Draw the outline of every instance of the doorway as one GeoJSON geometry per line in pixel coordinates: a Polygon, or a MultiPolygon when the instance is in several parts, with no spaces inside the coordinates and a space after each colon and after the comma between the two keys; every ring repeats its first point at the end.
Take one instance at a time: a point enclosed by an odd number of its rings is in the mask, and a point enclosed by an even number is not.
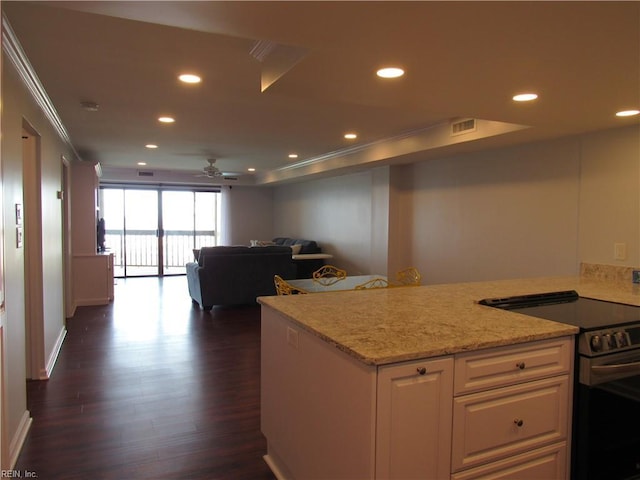
{"type": "Polygon", "coordinates": [[[40,186],[42,181],[40,150],[40,137],[32,127],[25,122],[22,132],[23,202],[20,223],[23,230],[22,235],[23,241],[16,240],[16,248],[21,249],[24,256],[24,264],[25,358],[27,379],[42,379],[47,378],[43,346],[44,342],[44,298],[42,224],[42,203],[40,186]]]}
{"type": "Polygon", "coordinates": [[[194,260],[193,250],[206,246],[218,245],[220,217],[220,191],[181,190],[156,187],[109,187],[105,186],[100,188],[99,205],[99,218],[104,220],[104,249],[114,254],[114,273],[115,277],[160,276],[185,274],[185,264],[194,260]]]}

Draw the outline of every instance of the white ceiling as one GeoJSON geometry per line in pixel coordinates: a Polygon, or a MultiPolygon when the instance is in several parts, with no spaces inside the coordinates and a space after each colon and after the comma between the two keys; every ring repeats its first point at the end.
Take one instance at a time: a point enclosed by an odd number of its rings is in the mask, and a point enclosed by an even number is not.
{"type": "Polygon", "coordinates": [[[479,149],[616,127],[638,122],[640,118],[615,118],[615,111],[640,107],[640,2],[292,2],[128,1],[16,2],[2,0],[2,8],[69,133],[72,143],[83,159],[99,161],[105,171],[136,167],[136,162],[145,161],[152,170],[199,171],[211,157],[223,171],[244,174],[250,166],[258,170],[252,175],[259,184],[341,168],[368,167],[379,163],[406,162],[479,149]],[[480,118],[476,134],[452,138],[447,130],[451,119],[480,118]],[[376,69],[387,64],[401,65],[407,72],[402,79],[384,80],[375,77],[376,69]],[[249,53],[258,39],[277,46],[262,62],[249,53]],[[510,99],[514,93],[535,90],[541,97],[533,104],[517,104],[510,99]],[[176,78],[182,71],[196,72],[204,78],[199,86],[184,86],[176,78]],[[275,71],[277,80],[261,92],[261,78],[275,71]],[[175,125],[160,125],[155,119],[165,113],[176,117],[175,125]],[[97,102],[100,107],[96,113],[82,110],[81,101],[97,102]],[[341,137],[347,131],[357,131],[360,138],[350,142],[341,137]],[[149,142],[160,146],[153,152],[143,147],[149,142]],[[298,163],[287,156],[298,152],[298,163]]]}

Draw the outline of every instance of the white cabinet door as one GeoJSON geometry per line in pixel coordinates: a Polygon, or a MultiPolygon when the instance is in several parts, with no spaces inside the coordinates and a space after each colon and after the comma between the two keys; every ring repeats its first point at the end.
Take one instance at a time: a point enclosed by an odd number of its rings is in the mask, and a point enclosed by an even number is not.
{"type": "Polygon", "coordinates": [[[435,359],[379,367],[377,392],[376,479],[449,479],[450,472],[452,408],[451,401],[453,393],[453,357],[435,359]]]}

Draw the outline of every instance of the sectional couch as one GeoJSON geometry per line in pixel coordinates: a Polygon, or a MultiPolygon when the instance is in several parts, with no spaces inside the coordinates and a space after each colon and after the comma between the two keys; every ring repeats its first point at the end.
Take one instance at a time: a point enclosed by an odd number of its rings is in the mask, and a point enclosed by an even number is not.
{"type": "Polygon", "coordinates": [[[186,268],[188,288],[191,299],[207,311],[216,305],[254,304],[258,296],[275,295],[274,275],[278,274],[285,279],[296,278],[296,268],[292,260],[292,249],[288,246],[279,245],[260,247],[232,246],[202,247],[200,250],[197,262],[187,263],[186,268]]]}
{"type": "MultiPolygon", "coordinates": [[[[316,241],[310,240],[300,239],[285,237],[276,237],[271,241],[276,245],[281,245],[290,246],[294,255],[302,255],[322,253],[321,248],[316,241]]],[[[312,277],[313,272],[322,267],[325,263],[325,259],[311,258],[303,258],[299,256],[294,259],[296,270],[296,278],[302,279],[312,277]]]]}
{"type": "Polygon", "coordinates": [[[284,246],[288,246],[292,247],[294,254],[310,254],[321,253],[321,249],[318,245],[317,242],[312,240],[298,239],[286,237],[277,237],[272,239],[273,245],[284,246]]]}

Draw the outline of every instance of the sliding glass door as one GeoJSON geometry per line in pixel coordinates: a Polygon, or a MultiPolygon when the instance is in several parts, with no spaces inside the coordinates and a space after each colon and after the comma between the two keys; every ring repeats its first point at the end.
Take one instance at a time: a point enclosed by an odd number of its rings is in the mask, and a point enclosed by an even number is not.
{"type": "Polygon", "coordinates": [[[210,192],[162,191],[162,208],[163,270],[165,275],[185,273],[185,263],[194,260],[193,250],[206,246],[213,246],[217,244],[216,237],[216,226],[218,215],[219,194],[210,192]]]}
{"type": "Polygon", "coordinates": [[[126,276],[150,276],[159,274],[158,237],[158,195],[157,191],[137,190],[124,190],[124,247],[124,264],[126,276]]]}
{"type": "Polygon", "coordinates": [[[194,260],[193,250],[205,246],[217,245],[220,208],[220,192],[206,191],[168,190],[157,188],[124,188],[102,187],[100,198],[100,213],[105,222],[107,250],[114,254],[114,275],[121,277],[185,274],[185,263],[194,260]]]}

